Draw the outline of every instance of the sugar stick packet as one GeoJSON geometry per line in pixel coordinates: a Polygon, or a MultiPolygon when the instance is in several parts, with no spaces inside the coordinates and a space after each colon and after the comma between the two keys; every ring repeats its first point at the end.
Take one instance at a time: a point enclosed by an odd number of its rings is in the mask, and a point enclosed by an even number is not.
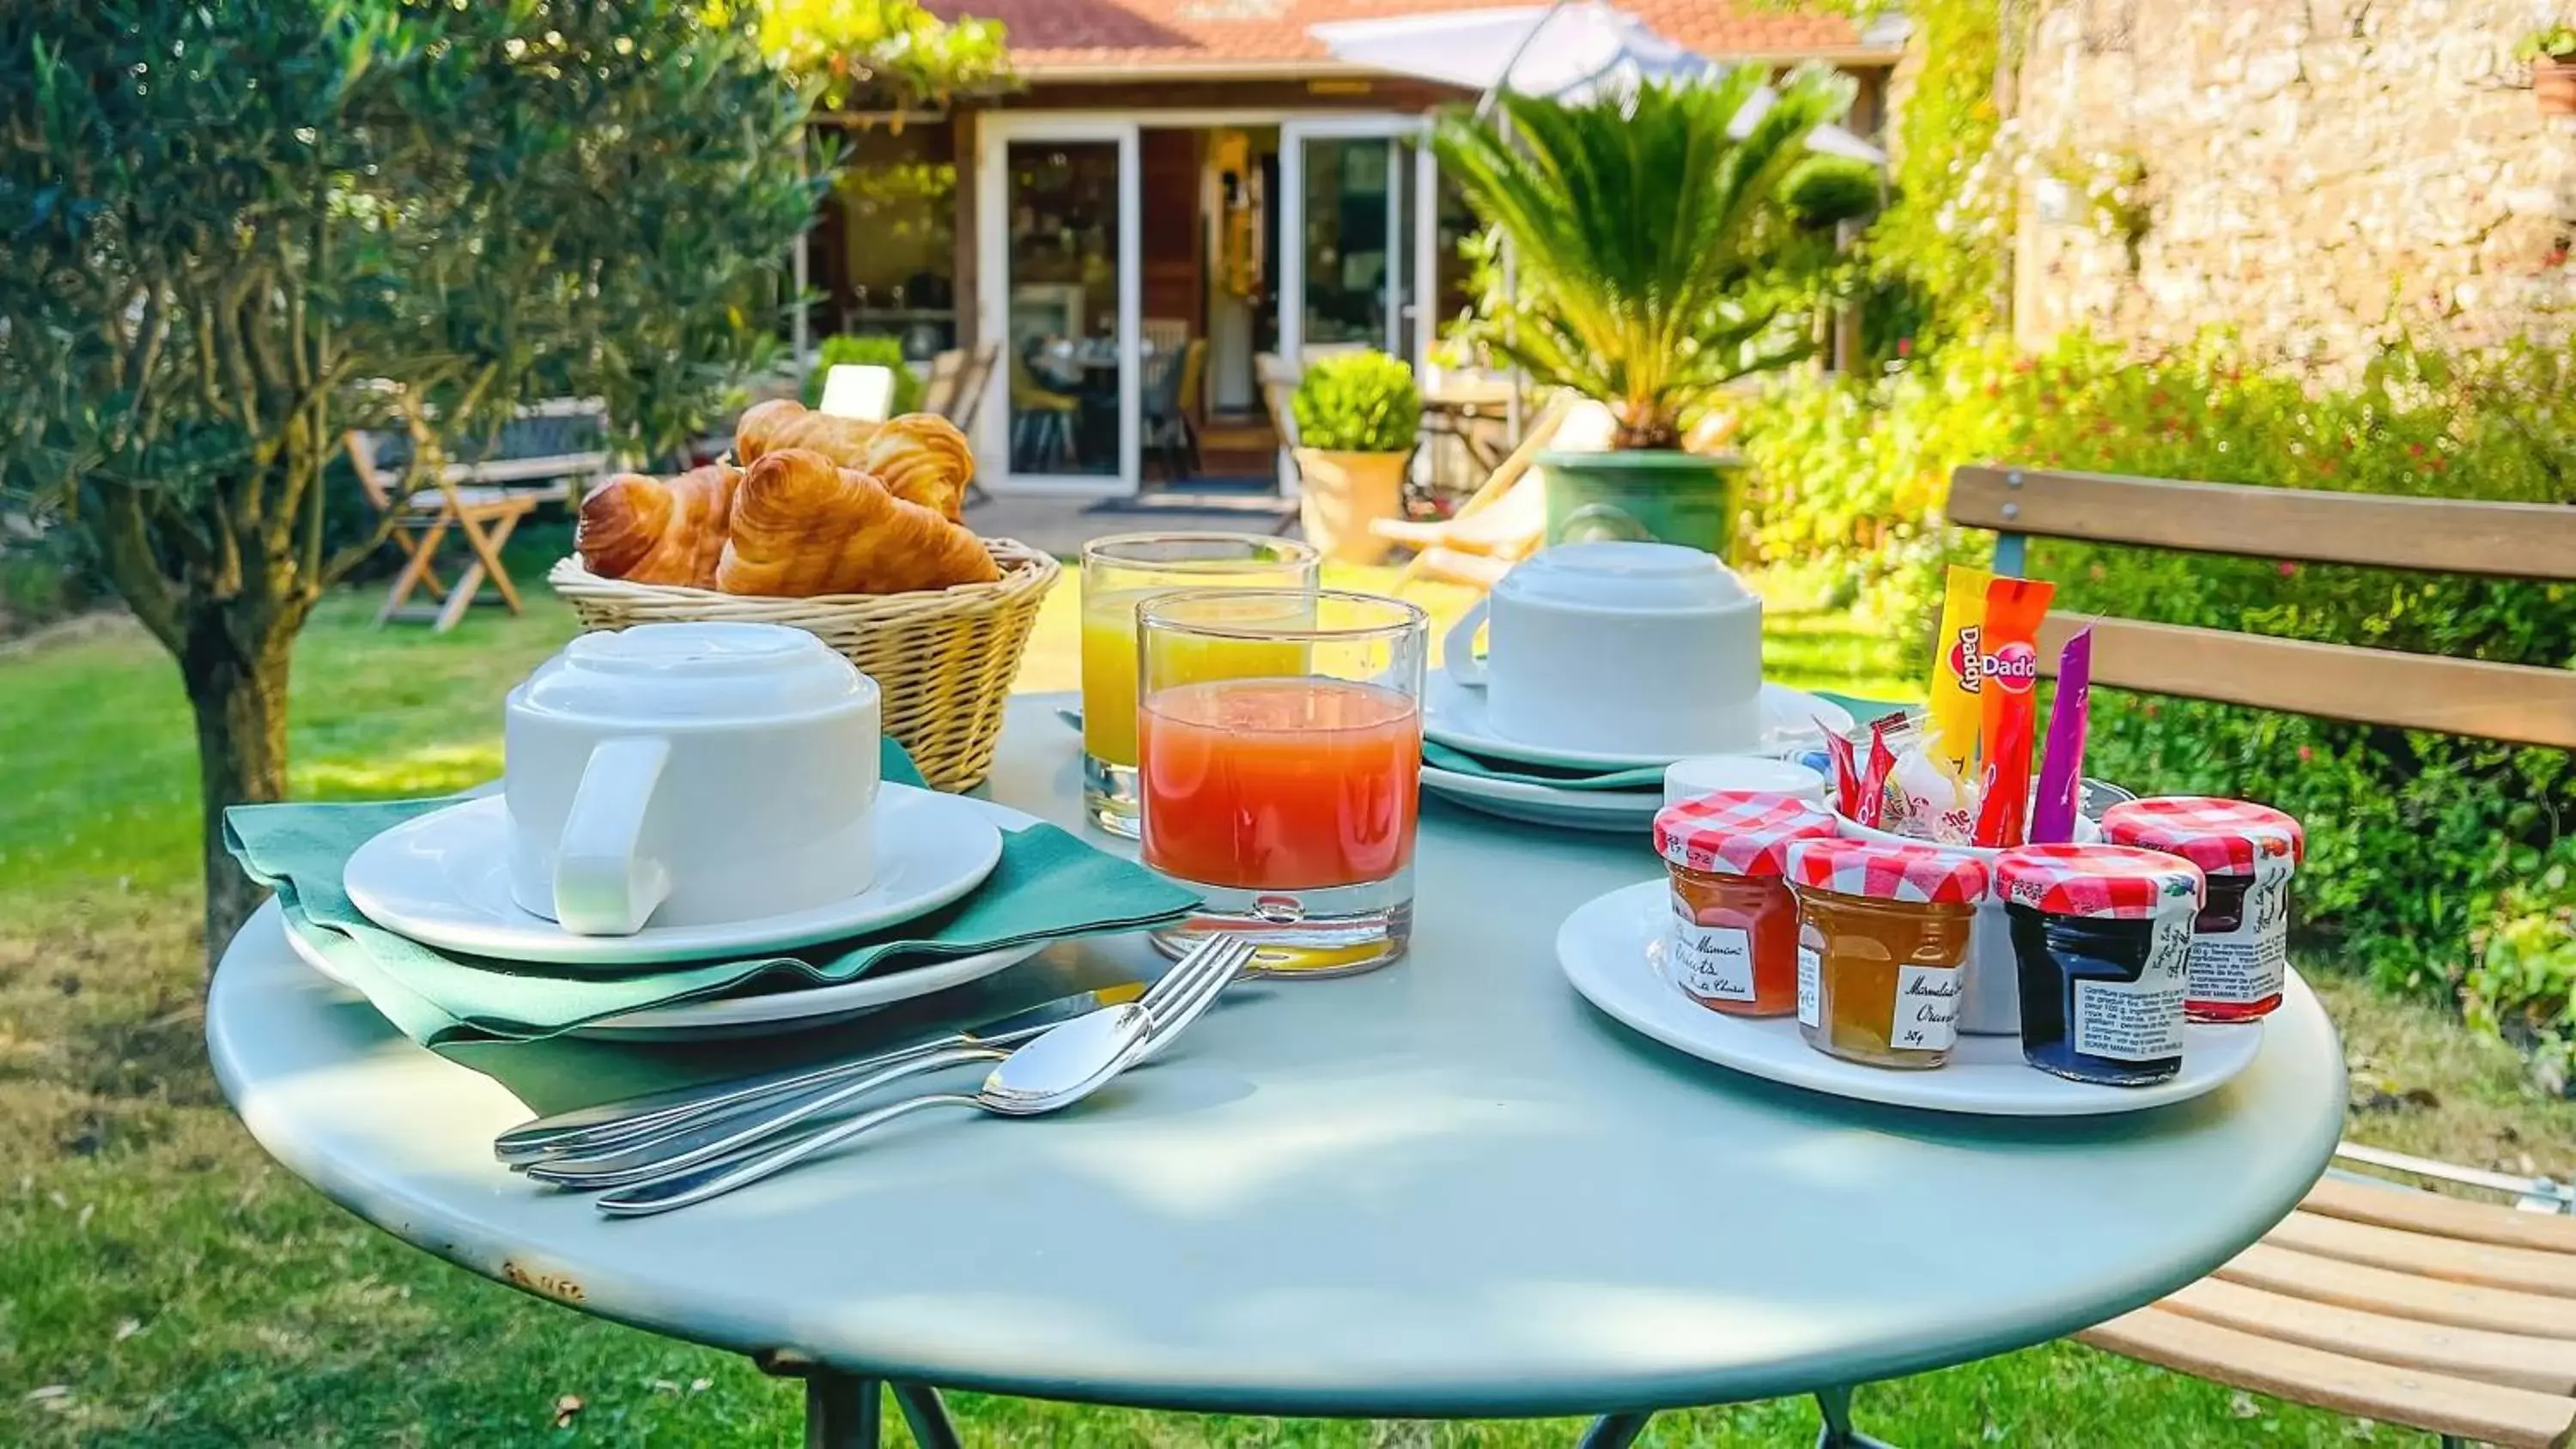
{"type": "Polygon", "coordinates": [[[2089,626],[2069,638],[2061,653],[2054,697],[2032,817],[2030,840],[2034,843],[2072,842],[2082,792],[2083,762],[2089,713],[2091,634],[2089,626]]]}
{"type": "Polygon", "coordinates": [[[1826,752],[1832,764],[1831,775],[1835,791],[1837,813],[1847,819],[1857,819],[1860,806],[1860,777],[1855,758],[1853,744],[1822,719],[1815,721],[1823,736],[1826,752]]]}
{"type": "Polygon", "coordinates": [[[1980,647],[1988,590],[1996,577],[1989,571],[1953,565],[1948,569],[1944,604],[1936,646],[1927,717],[1933,759],[1962,781],[1974,780],[1978,738],[1982,727],[1980,647]]]}
{"type": "Polygon", "coordinates": [[[2046,581],[1999,577],[1990,586],[1980,634],[1980,692],[1983,711],[1979,743],[1980,768],[1987,782],[1974,844],[1999,848],[2024,843],[2036,720],[2037,636],[2055,589],[2046,581]]]}
{"type": "Polygon", "coordinates": [[[1870,726],[1866,760],[1860,784],[1856,822],[1872,828],[1883,828],[1889,778],[1896,760],[1895,737],[1900,731],[1911,734],[1911,725],[1899,714],[1876,719],[1870,726]]]}

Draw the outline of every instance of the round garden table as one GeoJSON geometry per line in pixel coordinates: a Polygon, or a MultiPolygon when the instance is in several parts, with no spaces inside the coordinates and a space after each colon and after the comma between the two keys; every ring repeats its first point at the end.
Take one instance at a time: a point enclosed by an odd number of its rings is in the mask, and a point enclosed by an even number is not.
{"type": "MultiPolygon", "coordinates": [[[[490,1139],[532,1114],[500,1081],[415,1046],[292,956],[272,906],[231,942],[207,1003],[209,1047],[222,1085],[254,1137],[285,1166],[367,1221],[460,1265],[587,1312],[755,1357],[807,1380],[810,1443],[873,1443],[884,1381],[927,1445],[955,1443],[932,1386],[1115,1404],[1278,1415],[1449,1417],[1599,1414],[1586,1443],[1627,1445],[1655,1409],[1816,1393],[1830,1442],[1850,1443],[1849,1387],[2036,1344],[2145,1304],[2215,1268],[2286,1215],[2327,1164],[2346,1097],[2338,1043],[2313,997],[2295,984],[2247,1073],[2196,1103],[2094,1120],[1973,1119],[1866,1106],[1739,1077],[1638,1038],[1591,1009],[1559,975],[1552,937],[1577,903],[1660,872],[1643,840],[1545,832],[1431,804],[1421,821],[1416,935],[1409,960],[1362,978],[1240,985],[1172,1054],[1063,1116],[1029,1121],[933,1114],[733,1195],[666,1216],[614,1221],[497,1166],[490,1139]]],[[[1015,703],[989,789],[993,797],[1078,829],[1077,741],[1044,698],[1015,703]]],[[[999,979],[1029,1000],[1152,967],[1137,940],[1061,946],[999,979]]]]}

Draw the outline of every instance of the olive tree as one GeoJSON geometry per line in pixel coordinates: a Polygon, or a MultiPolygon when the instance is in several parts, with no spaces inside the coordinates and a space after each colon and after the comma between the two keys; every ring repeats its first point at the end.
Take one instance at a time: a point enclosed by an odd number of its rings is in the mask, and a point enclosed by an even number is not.
{"type": "Polygon", "coordinates": [[[175,657],[195,716],[205,823],[207,950],[217,951],[257,899],[219,847],[222,809],[283,794],[290,646],[323,590],[381,542],[382,522],[325,527],[331,510],[362,506],[337,467],[346,430],[428,418],[447,437],[494,425],[514,402],[560,390],[606,396],[630,447],[672,443],[703,418],[726,380],[774,345],[778,261],[809,219],[826,170],[798,160],[814,87],[783,74],[764,50],[757,11],[673,0],[21,0],[0,11],[0,505],[76,528],[135,617],[175,657]]]}

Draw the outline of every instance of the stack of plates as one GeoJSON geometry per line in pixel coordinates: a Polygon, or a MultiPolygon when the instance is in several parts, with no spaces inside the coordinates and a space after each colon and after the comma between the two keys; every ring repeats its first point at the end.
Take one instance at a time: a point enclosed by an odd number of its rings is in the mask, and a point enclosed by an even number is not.
{"type": "MultiPolygon", "coordinates": [[[[537,973],[572,976],[773,954],[886,930],[939,910],[981,886],[1000,860],[1003,831],[1040,823],[1033,816],[988,802],[887,783],[874,806],[878,865],[869,888],[825,907],[720,925],[648,926],[631,936],[583,936],[517,906],[509,890],[507,809],[497,794],[474,799],[402,823],[365,842],[346,864],[342,882],[351,900],[374,924],[434,949],[530,965],[537,973]]],[[[962,957],[929,959],[848,982],[677,1003],[594,1022],[580,1029],[584,1035],[660,1038],[703,1034],[751,1034],[801,1029],[991,976],[1034,954],[1040,947],[1027,945],[962,957]]],[[[327,959],[290,931],[299,954],[324,974],[339,979],[327,959]]]]}
{"type": "MultiPolygon", "coordinates": [[[[1637,834],[1649,829],[1662,800],[1660,784],[1632,790],[1572,790],[1443,769],[1426,762],[1420,774],[1424,789],[1462,806],[1505,818],[1550,826],[1637,834]]],[[[1585,752],[1530,745],[1499,735],[1487,721],[1484,695],[1435,674],[1427,686],[1424,711],[1425,738],[1514,771],[1600,772],[1635,768],[1663,769],[1682,756],[1585,752]]],[[[1854,727],[1849,712],[1815,695],[1774,684],[1762,688],[1764,731],[1755,753],[1782,756],[1823,744],[1817,721],[1839,733],[1854,727]]]]}

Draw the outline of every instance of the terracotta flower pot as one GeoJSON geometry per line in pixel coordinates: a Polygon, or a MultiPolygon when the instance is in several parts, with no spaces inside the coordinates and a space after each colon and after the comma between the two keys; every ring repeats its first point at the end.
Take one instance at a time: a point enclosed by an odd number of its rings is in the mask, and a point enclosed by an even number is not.
{"type": "Polygon", "coordinates": [[[2540,112],[2546,116],[2576,115],[2576,59],[2544,57],[2533,62],[2533,86],[2540,112]]]}
{"type": "Polygon", "coordinates": [[[1401,517],[1403,485],[1411,455],[1403,452],[1367,453],[1300,448],[1295,451],[1301,477],[1301,518],[1306,539],[1330,562],[1365,565],[1378,563],[1392,546],[1371,531],[1372,521],[1401,517]]]}

